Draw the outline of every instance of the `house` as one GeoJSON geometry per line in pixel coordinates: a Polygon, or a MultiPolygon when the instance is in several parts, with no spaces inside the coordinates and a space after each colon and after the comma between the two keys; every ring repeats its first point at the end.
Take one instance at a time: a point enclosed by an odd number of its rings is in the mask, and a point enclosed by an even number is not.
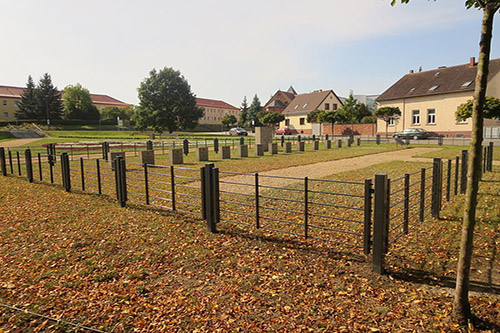
{"type": "Polygon", "coordinates": [[[222,118],[226,115],[234,115],[239,121],[240,115],[240,109],[233,106],[223,101],[219,100],[215,100],[203,98],[196,98],[197,106],[204,109],[204,113],[203,117],[199,119],[199,125],[221,125],[222,118]]]}
{"type": "Polygon", "coordinates": [[[307,116],[311,111],[318,110],[325,111],[336,110],[344,105],[333,90],[320,90],[315,92],[297,95],[288,105],[282,113],[285,117],[284,121],[280,123],[280,127],[289,128],[295,133],[302,134],[321,134],[321,124],[312,124],[307,122],[307,116]]]}
{"type": "MultiPolygon", "coordinates": [[[[7,122],[16,120],[15,114],[18,109],[18,105],[20,101],[25,88],[20,87],[4,86],[0,86],[0,121],[5,121],[7,122]]],[[[90,94],[93,104],[100,110],[107,106],[126,107],[130,106],[130,104],[125,103],[107,95],[97,94],[90,94]]]]}
{"type": "Polygon", "coordinates": [[[286,92],[279,90],[272,96],[268,102],[264,105],[263,110],[273,112],[282,113],[285,109],[290,103],[297,95],[297,93],[291,85],[286,92]]]}
{"type": "MultiPolygon", "coordinates": [[[[393,133],[409,128],[421,128],[448,136],[470,137],[472,129],[472,120],[458,121],[454,117],[458,106],[472,99],[475,86],[475,78],[477,70],[477,65],[474,58],[470,58],[469,63],[450,67],[443,66],[433,70],[418,72],[411,71],[400,79],[378,97],[377,100],[379,107],[391,106],[400,108],[401,116],[391,121],[388,127],[388,133],[393,133]]],[[[487,91],[485,95],[500,98],[500,59],[494,59],[490,61],[487,91]]],[[[499,126],[500,122],[485,118],[485,126],[499,126]]],[[[378,119],[377,128],[385,134],[386,123],[378,119]]]]}

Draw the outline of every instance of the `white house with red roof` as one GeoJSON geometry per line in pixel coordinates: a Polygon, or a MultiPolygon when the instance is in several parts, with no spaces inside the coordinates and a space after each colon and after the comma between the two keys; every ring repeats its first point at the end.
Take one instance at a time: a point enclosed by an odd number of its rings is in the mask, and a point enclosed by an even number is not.
{"type": "Polygon", "coordinates": [[[233,106],[223,101],[219,100],[215,100],[203,98],[196,98],[197,106],[204,109],[204,113],[203,117],[199,119],[199,124],[204,125],[220,125],[222,118],[226,115],[234,115],[239,121],[240,115],[240,109],[233,106]]]}

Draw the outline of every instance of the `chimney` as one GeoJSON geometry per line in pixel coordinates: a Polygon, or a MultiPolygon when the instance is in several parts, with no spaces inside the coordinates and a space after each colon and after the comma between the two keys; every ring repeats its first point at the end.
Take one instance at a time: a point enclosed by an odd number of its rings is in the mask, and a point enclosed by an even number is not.
{"type": "Polygon", "coordinates": [[[414,72],[413,68],[412,70],[409,71],[410,74],[413,74],[414,72]]]}
{"type": "Polygon", "coordinates": [[[475,57],[471,57],[470,60],[469,66],[472,67],[476,66],[475,65],[475,57]]]}

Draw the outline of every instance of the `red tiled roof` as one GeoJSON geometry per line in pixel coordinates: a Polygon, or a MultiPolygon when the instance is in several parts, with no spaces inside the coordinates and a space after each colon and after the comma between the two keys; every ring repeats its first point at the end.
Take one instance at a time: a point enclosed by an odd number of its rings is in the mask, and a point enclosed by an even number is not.
{"type": "Polygon", "coordinates": [[[202,107],[206,107],[221,108],[228,109],[239,110],[239,108],[237,108],[223,101],[203,98],[196,98],[196,100],[197,106],[202,107]]]}
{"type": "MultiPolygon", "coordinates": [[[[126,106],[131,105],[111,97],[107,95],[94,94],[90,94],[93,104],[105,105],[122,106],[126,106]]],[[[3,97],[21,98],[21,96],[25,88],[19,87],[4,86],[0,86],[0,96],[3,97]]]]}

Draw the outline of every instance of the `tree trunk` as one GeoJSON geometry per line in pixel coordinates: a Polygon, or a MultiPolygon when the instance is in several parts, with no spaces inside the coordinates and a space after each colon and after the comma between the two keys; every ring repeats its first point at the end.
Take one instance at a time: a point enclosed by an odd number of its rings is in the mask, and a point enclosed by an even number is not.
{"type": "Polygon", "coordinates": [[[467,183],[460,247],[455,293],[452,316],[455,321],[462,325],[466,324],[471,317],[470,305],[468,295],[469,291],[470,271],[473,248],[473,237],[476,215],[477,197],[482,163],[483,119],[483,110],[486,92],[492,32],[493,18],[495,13],[498,9],[498,5],[487,4],[483,10],[483,16],[480,45],[479,61],[478,61],[473,104],[472,125],[472,134],[469,152],[467,183]]]}

